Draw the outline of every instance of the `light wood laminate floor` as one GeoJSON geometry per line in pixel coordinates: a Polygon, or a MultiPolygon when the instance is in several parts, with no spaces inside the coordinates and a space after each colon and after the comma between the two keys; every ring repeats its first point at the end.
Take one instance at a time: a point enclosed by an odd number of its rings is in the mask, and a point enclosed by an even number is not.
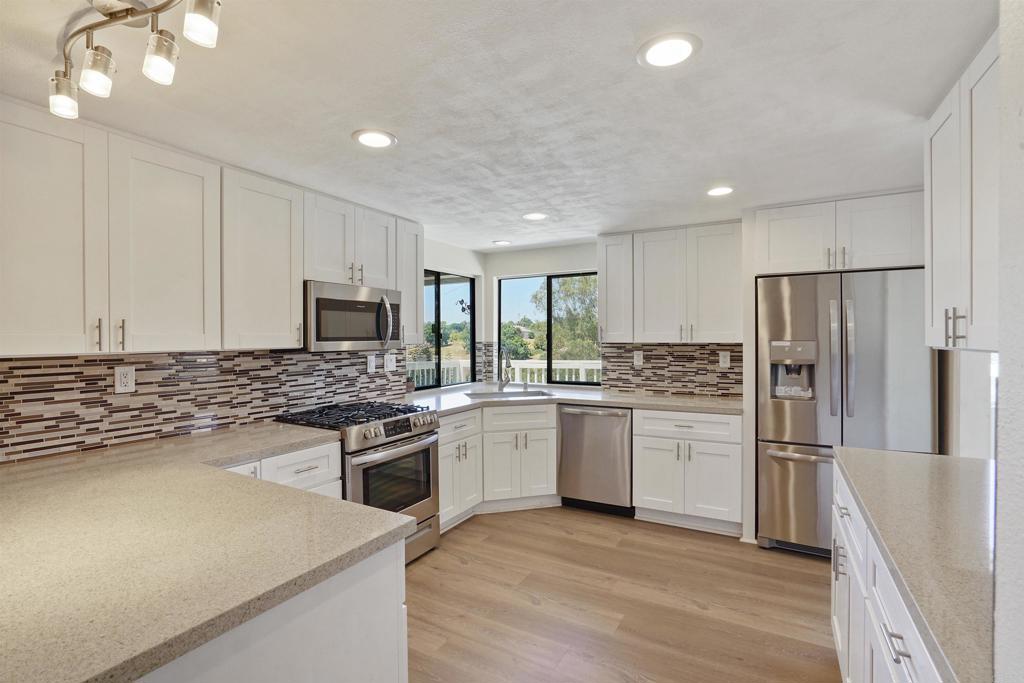
{"type": "Polygon", "coordinates": [[[528,682],[543,683],[756,683],[834,682],[840,681],[829,623],[830,568],[828,560],[763,549],[734,539],[568,508],[553,508],[476,516],[444,535],[440,546],[407,567],[410,683],[528,682]]]}

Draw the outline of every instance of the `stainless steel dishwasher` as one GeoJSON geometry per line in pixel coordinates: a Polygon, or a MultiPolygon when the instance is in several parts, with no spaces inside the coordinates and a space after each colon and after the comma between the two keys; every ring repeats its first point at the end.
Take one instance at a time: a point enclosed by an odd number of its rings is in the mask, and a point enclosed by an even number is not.
{"type": "Polygon", "coordinates": [[[632,516],[635,512],[632,503],[631,409],[593,407],[574,405],[559,405],[558,489],[564,504],[632,516]]]}

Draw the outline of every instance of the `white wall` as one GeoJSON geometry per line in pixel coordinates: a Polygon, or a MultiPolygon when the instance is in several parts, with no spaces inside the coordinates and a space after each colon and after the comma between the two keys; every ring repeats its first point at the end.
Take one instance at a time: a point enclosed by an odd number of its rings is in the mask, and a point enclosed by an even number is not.
{"type": "Polygon", "coordinates": [[[1002,0],[1000,23],[1001,132],[1000,231],[1000,369],[996,506],[995,593],[995,678],[997,683],[1018,683],[1024,676],[1024,345],[1024,270],[1019,266],[1024,250],[1024,141],[1024,3],[1019,0],[1002,0]]]}

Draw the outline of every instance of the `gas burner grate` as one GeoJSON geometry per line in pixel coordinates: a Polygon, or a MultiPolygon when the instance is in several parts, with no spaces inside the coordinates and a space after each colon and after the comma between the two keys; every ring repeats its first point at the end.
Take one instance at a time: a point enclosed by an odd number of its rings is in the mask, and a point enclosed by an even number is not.
{"type": "Polygon", "coordinates": [[[427,411],[427,407],[405,404],[375,402],[356,403],[327,405],[299,412],[283,414],[277,417],[277,421],[316,427],[342,429],[346,427],[427,411]]]}

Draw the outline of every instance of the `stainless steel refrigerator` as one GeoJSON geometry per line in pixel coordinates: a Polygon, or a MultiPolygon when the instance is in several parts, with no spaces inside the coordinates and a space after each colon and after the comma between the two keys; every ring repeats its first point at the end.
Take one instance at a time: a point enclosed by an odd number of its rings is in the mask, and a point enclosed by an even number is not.
{"type": "Polygon", "coordinates": [[[931,453],[937,450],[938,383],[936,355],[924,342],[924,273],[922,269],[894,270],[764,277],[757,280],[757,395],[758,543],[765,547],[780,545],[806,550],[827,550],[831,542],[831,516],[833,447],[839,445],[931,453]]]}

